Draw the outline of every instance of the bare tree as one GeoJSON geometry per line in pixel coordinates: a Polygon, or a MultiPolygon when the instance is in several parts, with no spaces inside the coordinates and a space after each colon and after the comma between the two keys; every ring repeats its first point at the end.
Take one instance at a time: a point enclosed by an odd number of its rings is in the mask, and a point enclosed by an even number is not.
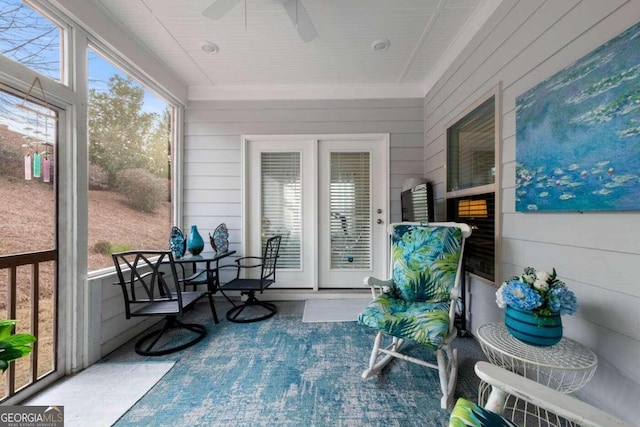
{"type": "MultiPolygon", "coordinates": [[[[59,81],[61,77],[60,45],[61,31],[59,27],[20,0],[0,0],[0,54],[24,65],[46,76],[59,81]]],[[[20,112],[15,109],[15,99],[0,90],[0,115],[3,123],[16,122],[23,122],[28,119],[21,116],[20,112]]],[[[34,126],[33,122],[28,124],[34,126]]]]}
{"type": "Polygon", "coordinates": [[[45,75],[54,79],[60,79],[60,28],[20,0],[0,0],[0,53],[45,75]]]}

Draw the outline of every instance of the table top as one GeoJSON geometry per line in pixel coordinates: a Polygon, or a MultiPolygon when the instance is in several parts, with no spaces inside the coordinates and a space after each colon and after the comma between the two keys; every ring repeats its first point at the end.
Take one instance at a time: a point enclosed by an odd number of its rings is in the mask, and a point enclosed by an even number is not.
{"type": "Polygon", "coordinates": [[[186,255],[180,258],[174,258],[174,263],[184,263],[203,262],[207,262],[216,261],[234,254],[236,253],[235,249],[223,252],[202,252],[201,254],[197,255],[186,254],[186,255]]]}
{"type": "Polygon", "coordinates": [[[490,350],[499,352],[513,359],[543,367],[554,368],[566,370],[584,370],[595,369],[598,362],[597,356],[590,349],[571,339],[564,337],[556,345],[545,347],[529,345],[517,339],[510,334],[503,323],[490,323],[479,327],[476,335],[481,342],[481,346],[488,346],[490,350]]]}

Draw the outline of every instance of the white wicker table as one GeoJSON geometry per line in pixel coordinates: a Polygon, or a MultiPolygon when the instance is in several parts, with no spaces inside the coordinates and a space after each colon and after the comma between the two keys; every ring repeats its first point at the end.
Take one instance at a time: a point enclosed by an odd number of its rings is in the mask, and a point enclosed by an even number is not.
{"type": "MultiPolygon", "coordinates": [[[[555,345],[547,347],[533,346],[518,340],[509,333],[503,323],[490,323],[479,327],[476,336],[484,353],[490,362],[511,371],[565,393],[571,393],[581,388],[589,382],[594,375],[598,362],[597,356],[590,349],[571,339],[564,337],[555,345]]],[[[532,408],[521,408],[514,397],[507,400],[507,409],[524,414],[525,418],[532,413],[532,408]]],[[[490,390],[487,384],[481,382],[479,392],[479,401],[481,405],[485,403],[490,390]]],[[[533,410],[537,418],[541,415],[537,410],[533,410]]]]}

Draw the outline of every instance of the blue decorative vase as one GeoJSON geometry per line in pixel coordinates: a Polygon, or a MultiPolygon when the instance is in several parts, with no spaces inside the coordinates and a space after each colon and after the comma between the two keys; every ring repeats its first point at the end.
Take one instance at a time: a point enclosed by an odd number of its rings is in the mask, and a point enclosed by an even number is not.
{"type": "Polygon", "coordinates": [[[551,346],[559,342],[562,337],[562,323],[560,313],[556,313],[549,316],[540,315],[529,310],[523,310],[507,306],[505,314],[505,325],[510,334],[519,340],[531,345],[540,346],[551,346]]]}
{"type": "Polygon", "coordinates": [[[180,258],[185,255],[186,247],[186,242],[184,236],[182,232],[179,227],[173,226],[171,232],[169,242],[169,249],[173,254],[175,258],[180,258]]]}
{"type": "Polygon", "coordinates": [[[202,237],[199,233],[196,225],[191,225],[191,231],[187,239],[186,246],[187,244],[187,250],[193,255],[199,255],[203,251],[204,247],[204,241],[202,237]]]}

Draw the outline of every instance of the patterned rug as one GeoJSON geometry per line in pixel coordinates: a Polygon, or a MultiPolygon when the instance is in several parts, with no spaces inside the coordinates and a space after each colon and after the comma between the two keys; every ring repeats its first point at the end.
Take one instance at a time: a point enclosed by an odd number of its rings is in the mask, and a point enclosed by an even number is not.
{"type": "MultiPolygon", "coordinates": [[[[206,322],[209,334],[205,340],[182,352],[146,360],[178,360],[173,368],[114,425],[119,426],[437,426],[448,426],[449,411],[439,408],[440,394],[437,371],[398,360],[392,362],[378,377],[363,380],[360,375],[366,367],[374,337],[373,332],[353,322],[329,323],[302,323],[301,318],[304,302],[277,303],[279,314],[266,321],[250,324],[235,324],[223,320],[215,326],[205,306],[190,314],[189,320],[206,322]]],[[[455,341],[470,349],[471,357],[458,353],[461,369],[455,394],[475,401],[477,394],[477,381],[472,369],[478,355],[478,346],[471,338],[459,338],[455,341]]],[[[133,353],[130,344],[105,358],[109,361],[146,359],[133,353]]],[[[414,355],[436,360],[426,350],[417,347],[412,349],[414,355]]]]}

